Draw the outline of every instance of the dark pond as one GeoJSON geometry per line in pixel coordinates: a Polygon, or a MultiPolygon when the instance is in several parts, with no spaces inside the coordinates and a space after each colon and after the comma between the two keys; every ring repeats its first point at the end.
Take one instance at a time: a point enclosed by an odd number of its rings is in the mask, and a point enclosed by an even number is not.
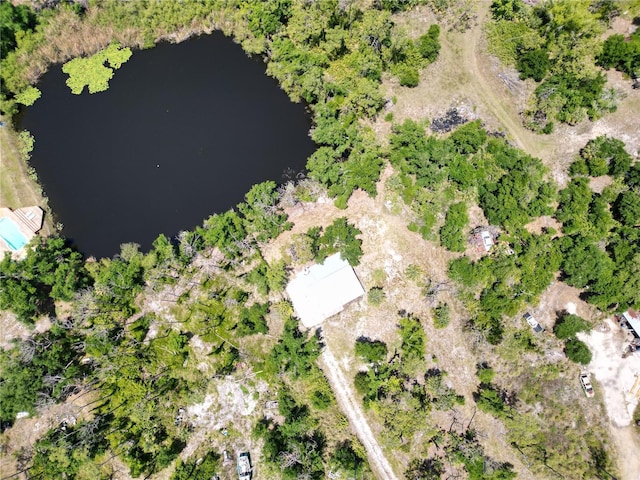
{"type": "Polygon", "coordinates": [[[225,211],[240,202],[252,185],[268,180],[281,183],[286,171],[300,172],[315,146],[308,136],[311,121],[303,105],[291,103],[276,81],[265,75],[265,65],[259,60],[248,58],[240,47],[219,33],[192,39],[177,45],[163,44],[147,51],[135,51],[130,60],[115,72],[107,91],[91,95],[86,90],[79,96],[71,94],[60,66],[53,67],[41,80],[42,97],[24,113],[20,126],[33,134],[35,142],[31,163],[36,170],[58,221],[64,224],[63,232],[87,255],[111,256],[119,252],[120,243],[135,242],[147,249],[160,232],[172,237],[182,230],[192,229],[212,213],[225,211]]]}

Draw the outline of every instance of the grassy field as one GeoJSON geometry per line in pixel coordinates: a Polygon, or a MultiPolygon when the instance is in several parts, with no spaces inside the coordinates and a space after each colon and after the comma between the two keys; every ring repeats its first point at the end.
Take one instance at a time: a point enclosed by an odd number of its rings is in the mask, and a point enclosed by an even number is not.
{"type": "Polygon", "coordinates": [[[48,235],[53,232],[53,223],[46,199],[42,195],[40,186],[28,175],[28,169],[20,154],[18,147],[18,140],[14,131],[8,127],[0,127],[0,205],[14,209],[37,204],[45,210],[45,222],[41,234],[48,235]]]}

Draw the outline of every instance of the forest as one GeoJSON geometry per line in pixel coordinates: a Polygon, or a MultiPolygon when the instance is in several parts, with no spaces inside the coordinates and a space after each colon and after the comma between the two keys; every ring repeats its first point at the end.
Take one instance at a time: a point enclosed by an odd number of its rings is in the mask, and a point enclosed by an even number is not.
{"type": "MultiPolygon", "coordinates": [[[[537,401],[553,413],[554,423],[567,426],[572,417],[546,389],[574,366],[588,363],[592,353],[575,335],[593,327],[583,318],[560,311],[551,337],[539,341],[527,330],[514,327],[514,319],[556,280],[581,289],[582,298],[607,314],[640,307],[640,167],[617,137],[598,136],[588,141],[571,163],[567,185],[557,186],[541,160],[513,146],[500,132],[491,131],[479,120],[465,122],[450,133],[428,133],[429,119],[392,121],[387,139],[371,128],[392,99],[385,98],[380,85],[389,78],[408,90],[418,86],[422,72],[438,59],[442,27],[434,23],[414,38],[394,21],[398,14],[420,7],[440,11],[455,0],[378,0],[371,2],[272,0],[186,0],[182,2],[101,0],[87,3],[46,2],[38,9],[1,1],[0,110],[9,117],[39,99],[36,80],[51,64],[64,62],[71,90],[99,92],[134,48],[149,48],[175,31],[199,33],[215,27],[234,37],[249,54],[264,57],[268,71],[294,101],[305,101],[313,117],[312,137],[318,147],[307,161],[308,179],[281,187],[271,180],[254,186],[236,208],[211,215],[198,227],[171,239],[160,234],[148,253],[126,243],[115,257],[88,261],[62,237],[36,238],[21,261],[6,255],[0,263],[0,306],[29,328],[44,316],[53,324],[47,332],[35,332],[0,352],[0,430],[9,434],[20,411],[32,416],[71,402],[86,411],[75,421],[56,424],[29,449],[12,452],[20,471],[30,478],[113,478],[120,460],[131,476],[147,478],[167,470],[171,479],[208,479],[223,468],[223,457],[204,442],[191,450],[194,426],[182,416],[189,406],[203,403],[231,377],[242,380],[260,402],[270,400],[275,407],[225,429],[218,442],[261,444],[260,466],[263,478],[375,478],[364,447],[354,435],[317,360],[324,347],[321,331],[303,332],[283,291],[293,271],[338,252],[356,268],[364,257],[362,231],[347,214],[292,236],[284,254],[275,261],[264,254],[266,246],[293,228],[284,208],[313,202],[325,194],[343,211],[356,190],[375,197],[383,168],[393,168],[384,186],[403,201],[406,228],[450,254],[446,273],[456,289],[455,301],[437,303],[427,316],[402,310],[389,320],[395,326],[393,347],[375,338],[361,337],[351,346],[359,369],[352,380],[363,406],[392,449],[409,458],[403,473],[406,479],[437,478],[452,470],[471,479],[515,479],[514,464],[494,459],[483,446],[482,432],[467,424],[446,429],[434,426],[429,415],[450,412],[470,401],[447,384],[447,367],[430,360],[425,325],[430,316],[436,329],[445,331],[455,310],[464,309],[464,334],[480,342],[479,352],[492,352],[498,360],[471,365],[478,383],[472,399],[479,410],[504,423],[509,444],[537,475],[548,475],[550,470],[567,478],[598,478],[616,468],[604,431],[583,424],[560,431],[533,411],[537,401]],[[495,372],[510,362],[521,370],[521,352],[542,356],[544,342],[562,347],[569,362],[542,368],[539,381],[529,374],[499,377],[495,372]],[[489,224],[500,232],[489,255],[469,256],[470,208],[478,206],[489,224]],[[525,227],[540,217],[555,219],[562,228],[533,233],[525,227]],[[592,179],[607,176],[612,181],[598,194],[589,186],[592,179]],[[171,297],[170,307],[161,314],[152,308],[156,297],[171,297]],[[569,447],[576,459],[566,461],[569,447]]],[[[614,68],[633,78],[639,69],[638,35],[601,37],[615,17],[625,14],[617,1],[562,0],[531,6],[519,0],[494,0],[487,35],[494,55],[537,84],[525,117],[528,128],[549,133],[556,122],[571,124],[605,115],[615,108],[616,98],[607,87],[602,69],[614,68]]],[[[373,287],[366,300],[373,306],[384,305],[384,288],[373,287]]],[[[423,281],[418,267],[404,274],[417,285],[423,281]]],[[[425,297],[434,294],[425,282],[425,297]]]]}

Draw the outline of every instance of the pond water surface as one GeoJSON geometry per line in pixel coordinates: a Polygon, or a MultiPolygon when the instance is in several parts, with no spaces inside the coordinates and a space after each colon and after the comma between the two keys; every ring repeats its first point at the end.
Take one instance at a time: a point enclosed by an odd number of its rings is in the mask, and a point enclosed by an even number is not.
{"type": "Polygon", "coordinates": [[[173,237],[181,230],[193,229],[212,213],[225,211],[240,202],[252,185],[268,180],[282,182],[285,171],[301,171],[315,146],[309,137],[310,118],[303,105],[292,103],[274,80],[265,75],[265,66],[260,60],[248,58],[239,46],[218,32],[175,45],[161,44],[152,49],[134,52],[130,60],[114,73],[107,91],[91,95],[85,90],[80,96],[71,94],[59,65],[52,67],[43,77],[39,85],[43,95],[21,118],[20,127],[29,130],[36,139],[31,164],[36,170],[57,220],[64,225],[62,234],[70,238],[83,253],[100,257],[118,254],[120,243],[135,242],[147,249],[160,232],[173,237]]]}

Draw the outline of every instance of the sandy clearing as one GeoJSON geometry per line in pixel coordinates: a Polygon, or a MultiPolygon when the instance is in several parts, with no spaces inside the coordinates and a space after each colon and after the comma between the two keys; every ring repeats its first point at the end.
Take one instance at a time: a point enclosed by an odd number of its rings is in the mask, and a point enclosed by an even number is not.
{"type": "Polygon", "coordinates": [[[367,451],[370,466],[379,478],[392,480],[398,478],[393,471],[382,450],[371,430],[361,410],[360,403],[353,395],[352,390],[343,372],[336,359],[329,349],[325,346],[320,359],[320,364],[332,387],[342,412],[346,415],[356,435],[367,451]]]}
{"type": "Polygon", "coordinates": [[[638,376],[640,376],[640,353],[633,354],[623,359],[621,354],[623,349],[630,339],[630,333],[620,328],[616,322],[607,318],[603,324],[605,328],[595,329],[588,334],[578,334],[578,337],[588,345],[593,355],[592,361],[587,367],[597,382],[596,388],[601,390],[604,403],[610,420],[609,429],[611,438],[618,456],[618,466],[623,480],[640,480],[640,458],[637,454],[640,449],[640,437],[637,432],[637,427],[632,425],[632,418],[633,412],[640,398],[639,392],[631,393],[638,376]]]}
{"type": "Polygon", "coordinates": [[[608,319],[605,322],[608,331],[601,331],[601,329],[594,329],[588,334],[579,333],[577,337],[588,345],[593,355],[592,360],[588,367],[602,388],[605,404],[613,426],[618,427],[624,427],[630,425],[634,409],[638,402],[638,396],[629,393],[636,379],[636,375],[640,375],[640,353],[635,353],[623,359],[621,355],[624,347],[628,342],[630,334],[622,329],[612,320],[608,319]]]}
{"type": "Polygon", "coordinates": [[[33,328],[30,328],[18,321],[13,313],[9,311],[0,312],[0,349],[7,349],[13,346],[12,340],[24,340],[34,334],[43,333],[51,328],[51,320],[47,317],[43,317],[36,322],[33,328]]]}

